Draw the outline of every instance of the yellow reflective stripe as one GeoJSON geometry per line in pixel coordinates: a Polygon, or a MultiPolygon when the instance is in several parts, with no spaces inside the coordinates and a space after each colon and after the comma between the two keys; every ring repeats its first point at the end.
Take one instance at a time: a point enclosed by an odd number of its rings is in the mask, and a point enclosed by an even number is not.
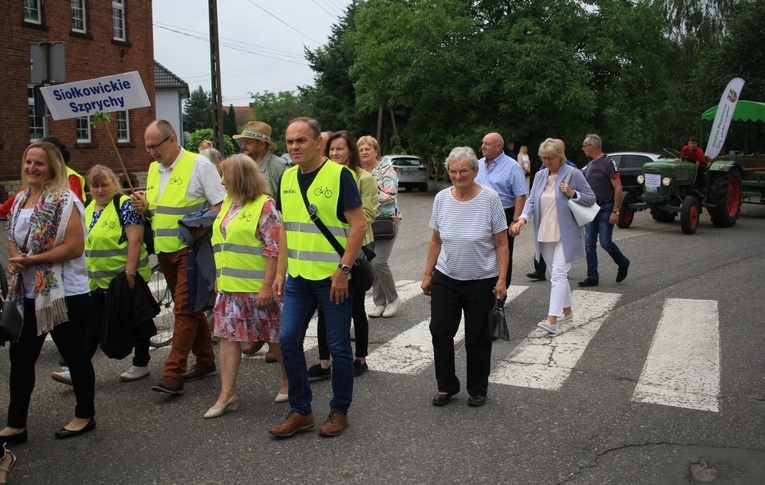
{"type": "Polygon", "coordinates": [[[337,252],[329,253],[322,252],[290,249],[288,252],[288,257],[294,259],[298,259],[301,261],[325,262],[334,263],[339,263],[341,258],[337,252]]]}
{"type": "Polygon", "coordinates": [[[157,237],[174,237],[172,236],[178,237],[178,229],[158,229],[154,230],[154,236],[157,237]]]}
{"type": "Polygon", "coordinates": [[[154,211],[153,214],[177,215],[181,215],[181,216],[203,210],[207,207],[207,202],[204,202],[192,205],[180,207],[162,206],[157,206],[154,211]]]}
{"type": "Polygon", "coordinates": [[[124,249],[90,249],[85,251],[85,256],[90,258],[95,257],[111,257],[127,255],[128,249],[126,246],[124,249]]]}
{"type": "Polygon", "coordinates": [[[265,276],[265,271],[255,270],[247,270],[225,267],[219,269],[217,273],[217,277],[226,276],[233,278],[250,279],[255,279],[262,280],[265,276]]]}

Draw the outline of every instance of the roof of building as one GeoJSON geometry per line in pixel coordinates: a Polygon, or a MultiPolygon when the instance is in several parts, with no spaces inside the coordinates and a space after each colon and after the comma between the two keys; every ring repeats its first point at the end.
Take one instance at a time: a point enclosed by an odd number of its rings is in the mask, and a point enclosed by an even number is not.
{"type": "Polygon", "coordinates": [[[154,62],[155,66],[155,89],[179,89],[181,92],[181,97],[189,97],[189,85],[179,77],[155,60],[154,62]]]}
{"type": "MultiPolygon", "coordinates": [[[[250,106],[235,106],[233,107],[235,115],[237,129],[240,130],[246,123],[255,119],[255,110],[250,106]]],[[[223,107],[226,112],[228,111],[228,107],[223,107]]]]}

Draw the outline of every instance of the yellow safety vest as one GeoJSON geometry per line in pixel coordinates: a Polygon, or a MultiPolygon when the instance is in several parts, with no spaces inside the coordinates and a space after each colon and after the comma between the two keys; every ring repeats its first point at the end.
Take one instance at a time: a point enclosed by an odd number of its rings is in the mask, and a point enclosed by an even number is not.
{"type": "MultiPolygon", "coordinates": [[[[309,280],[318,281],[331,277],[337,269],[341,258],[310,217],[302,197],[298,180],[298,165],[287,170],[283,176],[281,183],[280,201],[284,226],[287,236],[288,247],[279,249],[288,251],[288,272],[293,277],[300,276],[309,280]]],[[[317,215],[342,246],[346,246],[350,225],[337,217],[337,208],[340,192],[340,180],[342,171],[345,167],[329,161],[325,161],[307,191],[308,203],[317,207],[317,215]]]]}
{"type": "MultiPolygon", "coordinates": [[[[89,275],[89,283],[91,291],[99,288],[107,289],[113,278],[125,271],[128,254],[128,240],[119,243],[123,230],[118,213],[115,209],[114,204],[111,200],[105,207],[93,228],[89,230],[85,242],[86,265],[89,275]]],[[[138,266],[138,272],[147,283],[151,275],[151,268],[149,258],[144,244],[142,242],[138,266]]],[[[87,228],[92,224],[96,204],[94,200],[85,209],[85,218],[87,228]]],[[[120,199],[120,207],[130,197],[123,195],[120,199]]]]}
{"type": "Polygon", "coordinates": [[[178,222],[184,215],[207,209],[210,205],[205,197],[200,197],[193,200],[187,200],[186,195],[198,154],[185,151],[173,168],[168,182],[158,200],[160,184],[159,162],[152,162],[147,175],[147,186],[146,195],[152,214],[152,224],[155,252],[173,253],[186,247],[178,237],[178,222]]]}
{"type": "Polygon", "coordinates": [[[84,177],[77,172],[67,166],[66,168],[67,176],[75,175],[79,179],[80,183],[80,188],[81,193],[77,194],[81,201],[86,201],[86,196],[85,189],[86,181],[84,177]]]}
{"type": "Polygon", "coordinates": [[[246,204],[233,219],[231,219],[226,227],[226,236],[224,240],[220,227],[232,204],[232,200],[226,195],[223,205],[212,226],[212,237],[211,241],[214,251],[218,291],[223,291],[231,293],[258,293],[262,287],[267,265],[267,257],[263,255],[264,242],[256,237],[258,223],[265,203],[270,198],[264,194],[253,201],[246,204]]]}

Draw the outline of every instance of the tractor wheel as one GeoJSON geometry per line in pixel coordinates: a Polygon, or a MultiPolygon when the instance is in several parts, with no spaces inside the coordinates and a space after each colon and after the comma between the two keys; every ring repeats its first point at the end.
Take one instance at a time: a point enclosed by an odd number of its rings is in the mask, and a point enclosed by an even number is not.
{"type": "Polygon", "coordinates": [[[742,202],[741,179],[740,175],[734,172],[716,174],[712,179],[709,190],[708,199],[717,205],[708,209],[712,222],[715,227],[729,227],[735,224],[740,212],[742,202]]]}
{"type": "Polygon", "coordinates": [[[623,192],[618,219],[617,226],[620,228],[629,228],[633,222],[635,211],[628,207],[636,202],[635,196],[632,192],[626,191],[623,192]]]}
{"type": "Polygon", "coordinates": [[[651,208],[651,214],[654,220],[658,222],[671,222],[675,220],[676,214],[673,212],[659,209],[651,208]]]}
{"type": "Polygon", "coordinates": [[[701,210],[699,200],[696,196],[688,195],[683,201],[681,207],[680,220],[682,232],[685,234],[694,234],[698,226],[699,218],[701,210]]]}

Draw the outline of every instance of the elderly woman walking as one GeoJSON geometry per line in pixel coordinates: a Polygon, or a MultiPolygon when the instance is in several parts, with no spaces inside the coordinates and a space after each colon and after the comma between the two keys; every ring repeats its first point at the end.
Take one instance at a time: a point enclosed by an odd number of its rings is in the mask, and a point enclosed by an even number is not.
{"type": "Polygon", "coordinates": [[[568,273],[573,262],[585,257],[584,236],[584,228],[579,227],[567,203],[568,199],[585,206],[592,206],[595,202],[595,196],[581,171],[567,165],[563,145],[559,140],[548,138],[539,147],[539,156],[547,169],[537,172],[531,191],[518,222],[511,225],[511,236],[518,236],[532,215],[534,219],[535,247],[535,256],[538,261],[541,255],[550,266],[551,294],[547,318],[538,323],[539,327],[551,334],[557,334],[562,323],[572,321],[573,317],[571,292],[568,280],[568,273]]]}
{"type": "Polygon", "coordinates": [[[433,229],[422,285],[423,294],[431,296],[431,328],[438,392],[432,399],[432,404],[438,406],[446,405],[460,390],[460,384],[455,372],[454,340],[463,312],[465,316],[465,347],[467,355],[467,385],[469,406],[482,406],[486,403],[492,344],[488,337],[488,311],[493,307],[495,299],[504,300],[506,293],[506,273],[509,256],[506,221],[501,201],[497,192],[474,181],[479,168],[477,158],[471,147],[458,147],[453,149],[446,160],[446,167],[453,186],[436,194],[429,226],[433,229]]]}

